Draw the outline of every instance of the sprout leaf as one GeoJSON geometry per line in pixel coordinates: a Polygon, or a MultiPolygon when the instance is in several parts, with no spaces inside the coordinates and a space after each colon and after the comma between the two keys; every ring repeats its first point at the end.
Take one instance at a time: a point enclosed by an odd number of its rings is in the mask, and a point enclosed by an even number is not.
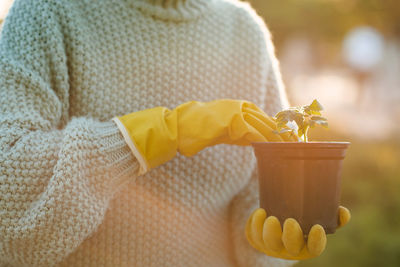
{"type": "Polygon", "coordinates": [[[287,123],[293,121],[297,124],[298,128],[297,133],[298,137],[302,138],[306,143],[308,140],[308,130],[317,126],[318,125],[326,128],[328,127],[328,123],[326,118],[322,117],[320,111],[324,109],[321,104],[315,99],[310,105],[299,107],[294,107],[278,112],[275,117],[275,121],[277,124],[277,131],[273,131],[276,133],[282,133],[289,132],[294,135],[296,131],[288,127],[287,123]]]}
{"type": "Polygon", "coordinates": [[[319,111],[323,110],[323,108],[321,104],[315,99],[314,99],[310,106],[309,105],[310,110],[319,112],[319,111]]]}

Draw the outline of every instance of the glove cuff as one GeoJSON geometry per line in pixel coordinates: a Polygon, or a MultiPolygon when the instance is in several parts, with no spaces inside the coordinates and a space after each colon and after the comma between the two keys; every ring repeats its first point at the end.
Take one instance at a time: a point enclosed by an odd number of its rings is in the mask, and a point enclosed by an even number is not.
{"type": "Polygon", "coordinates": [[[112,119],[116,123],[132,152],[138,160],[140,164],[140,170],[139,174],[144,174],[149,170],[158,166],[172,159],[177,153],[178,138],[177,125],[177,111],[171,111],[164,107],[158,107],[150,109],[135,112],[119,117],[112,119]]]}
{"type": "Polygon", "coordinates": [[[135,142],[130,136],[127,130],[118,117],[115,117],[111,120],[115,122],[123,137],[128,146],[138,161],[140,165],[139,171],[139,175],[141,175],[145,173],[150,169],[149,165],[147,161],[142,155],[139,151],[135,142]]]}

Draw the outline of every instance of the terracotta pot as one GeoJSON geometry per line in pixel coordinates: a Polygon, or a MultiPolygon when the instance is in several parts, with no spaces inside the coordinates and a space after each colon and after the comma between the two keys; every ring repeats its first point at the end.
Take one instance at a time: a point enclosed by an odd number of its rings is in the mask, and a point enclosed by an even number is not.
{"type": "Polygon", "coordinates": [[[282,225],[286,218],[293,218],[297,220],[302,228],[304,234],[308,234],[311,227],[315,224],[319,224],[323,226],[327,234],[335,232],[338,224],[338,211],[341,187],[341,176],[342,164],[346,150],[350,143],[346,142],[310,142],[306,143],[296,142],[267,142],[263,143],[253,143],[258,165],[259,186],[260,198],[260,207],[265,209],[268,216],[273,215],[279,219],[282,225]]]}

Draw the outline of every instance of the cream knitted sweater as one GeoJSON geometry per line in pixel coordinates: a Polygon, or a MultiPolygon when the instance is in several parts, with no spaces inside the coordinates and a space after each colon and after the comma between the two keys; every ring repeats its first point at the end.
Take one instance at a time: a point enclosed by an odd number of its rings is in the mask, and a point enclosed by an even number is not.
{"type": "Polygon", "coordinates": [[[173,107],[190,100],[209,101],[221,98],[245,99],[254,102],[272,115],[284,105],[285,97],[269,34],[262,20],[249,5],[233,0],[16,0],[4,23],[0,41],[0,266],[248,266],[290,266],[293,262],[272,258],[256,251],[247,242],[244,235],[245,220],[258,205],[258,190],[254,172],[255,162],[251,148],[223,145],[208,148],[189,158],[178,155],[175,159],[138,177],[138,164],[113,121],[112,117],[158,106],[173,107]]]}

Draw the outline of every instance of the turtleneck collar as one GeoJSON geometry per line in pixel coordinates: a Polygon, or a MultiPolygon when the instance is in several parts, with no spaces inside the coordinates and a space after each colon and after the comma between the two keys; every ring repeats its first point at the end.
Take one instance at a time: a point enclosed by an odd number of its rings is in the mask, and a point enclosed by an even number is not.
{"type": "Polygon", "coordinates": [[[181,21],[196,19],[208,10],[209,10],[211,6],[215,0],[126,0],[129,4],[136,8],[140,10],[144,13],[164,20],[181,21]]]}
{"type": "Polygon", "coordinates": [[[167,8],[171,7],[176,8],[180,5],[185,3],[186,2],[191,0],[143,0],[151,4],[161,6],[165,8],[167,8]]]}

